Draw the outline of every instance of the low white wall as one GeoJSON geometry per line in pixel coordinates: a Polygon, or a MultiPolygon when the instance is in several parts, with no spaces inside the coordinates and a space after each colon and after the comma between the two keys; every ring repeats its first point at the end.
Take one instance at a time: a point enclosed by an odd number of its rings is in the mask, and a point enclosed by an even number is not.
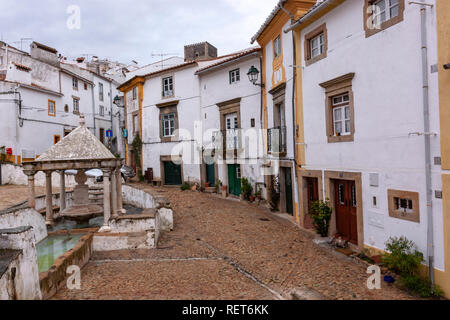
{"type": "Polygon", "coordinates": [[[141,190],[134,188],[128,185],[122,185],[122,194],[123,202],[130,204],[139,208],[155,208],[156,206],[153,196],[150,194],[141,190]]]}
{"type": "MultiPolygon", "coordinates": [[[[27,176],[23,173],[23,169],[21,166],[10,164],[1,164],[1,184],[4,185],[10,184],[13,185],[28,185],[28,180],[27,176]]],[[[35,176],[35,186],[45,186],[45,174],[42,172],[38,172],[35,176]]],[[[75,176],[71,174],[65,174],[65,181],[66,187],[72,187],[76,186],[75,176]]],[[[60,175],[56,172],[52,172],[52,186],[58,187],[60,184],[60,175]]],[[[89,185],[95,184],[95,178],[89,177],[86,183],[89,185]]]]}
{"type": "MultiPolygon", "coordinates": [[[[14,283],[15,298],[19,300],[38,300],[42,299],[42,296],[40,288],[37,258],[37,252],[35,247],[36,241],[32,227],[21,227],[16,229],[0,230],[0,248],[5,249],[9,249],[22,250],[22,253],[19,257],[16,266],[16,273],[14,283]]],[[[4,290],[0,286],[0,290],[4,290]]]]}
{"type": "Polygon", "coordinates": [[[5,229],[16,228],[24,226],[31,226],[35,241],[38,242],[47,237],[47,229],[45,223],[45,219],[40,213],[35,210],[31,208],[26,207],[26,204],[17,208],[7,209],[0,212],[0,229],[5,229]]]}

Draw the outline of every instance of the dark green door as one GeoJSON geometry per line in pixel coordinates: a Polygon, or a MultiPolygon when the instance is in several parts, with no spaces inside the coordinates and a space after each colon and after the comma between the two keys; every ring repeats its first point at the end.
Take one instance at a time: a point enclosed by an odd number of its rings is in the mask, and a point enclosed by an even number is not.
{"type": "Polygon", "coordinates": [[[206,182],[210,182],[209,183],[211,187],[215,186],[215,168],[214,164],[206,164],[206,182]]]}
{"type": "Polygon", "coordinates": [[[286,212],[292,215],[293,215],[293,208],[292,189],[292,183],[291,168],[285,168],[285,181],[286,185],[285,187],[286,193],[285,191],[286,197],[286,212]]]}
{"type": "Polygon", "coordinates": [[[182,184],[181,171],[181,165],[175,164],[173,162],[169,161],[168,162],[164,162],[164,181],[165,185],[180,185],[182,184]]]}
{"type": "Polygon", "coordinates": [[[241,177],[240,170],[240,165],[232,164],[228,166],[228,173],[229,189],[229,193],[238,196],[241,194],[241,180],[240,175],[241,177]]]}

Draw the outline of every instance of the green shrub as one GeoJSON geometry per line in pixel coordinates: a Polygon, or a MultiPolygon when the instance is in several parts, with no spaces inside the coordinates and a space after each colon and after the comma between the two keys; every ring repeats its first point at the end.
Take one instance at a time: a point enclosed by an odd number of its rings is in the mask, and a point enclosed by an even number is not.
{"type": "Polygon", "coordinates": [[[423,254],[419,251],[417,249],[413,241],[409,240],[404,237],[391,237],[386,243],[386,250],[391,253],[382,257],[382,263],[391,270],[396,273],[400,275],[412,275],[418,272],[420,265],[423,260],[423,254]]]}
{"type": "Polygon", "coordinates": [[[242,178],[241,181],[242,186],[241,189],[241,193],[244,197],[245,200],[249,200],[251,195],[252,195],[253,189],[252,185],[249,182],[247,178],[242,178]]]}
{"type": "Polygon", "coordinates": [[[181,187],[180,187],[182,191],[189,190],[190,190],[190,185],[187,183],[183,183],[185,184],[181,185],[181,187]]]}
{"type": "Polygon", "coordinates": [[[386,250],[391,253],[382,256],[382,263],[392,271],[400,275],[400,279],[399,282],[400,286],[424,298],[442,296],[443,294],[442,290],[437,286],[433,286],[429,279],[420,275],[420,266],[423,259],[423,255],[417,248],[414,242],[402,236],[403,237],[390,237],[386,243],[386,250]]]}
{"type": "Polygon", "coordinates": [[[427,298],[436,297],[442,296],[443,294],[442,290],[437,286],[433,287],[431,282],[428,278],[417,275],[412,275],[406,274],[401,276],[399,282],[400,282],[400,286],[418,295],[423,298],[427,298]]]}
{"type": "Polygon", "coordinates": [[[310,214],[313,220],[313,224],[318,234],[320,234],[323,238],[328,236],[329,225],[331,218],[332,210],[327,201],[318,200],[312,203],[310,210],[310,214]]]}

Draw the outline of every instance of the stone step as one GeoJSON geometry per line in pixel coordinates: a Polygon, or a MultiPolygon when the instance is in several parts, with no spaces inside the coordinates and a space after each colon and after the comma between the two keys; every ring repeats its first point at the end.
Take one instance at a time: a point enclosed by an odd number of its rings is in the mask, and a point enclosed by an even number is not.
{"type": "Polygon", "coordinates": [[[216,193],[217,190],[216,187],[205,187],[205,188],[204,192],[207,193],[216,193]]]}

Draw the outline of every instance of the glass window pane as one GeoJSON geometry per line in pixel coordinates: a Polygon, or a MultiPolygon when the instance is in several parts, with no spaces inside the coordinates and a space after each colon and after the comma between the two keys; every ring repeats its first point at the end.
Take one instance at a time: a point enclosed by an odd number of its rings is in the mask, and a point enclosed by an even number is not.
{"type": "Polygon", "coordinates": [[[334,111],[334,120],[336,121],[341,120],[341,108],[335,108],[334,111]]]}
{"type": "Polygon", "coordinates": [[[350,111],[348,106],[346,107],[345,108],[345,119],[350,119],[350,111]]]}
{"type": "Polygon", "coordinates": [[[350,133],[351,132],[350,127],[350,120],[346,120],[345,123],[345,131],[346,133],[350,133]]]}
{"type": "Polygon", "coordinates": [[[390,17],[392,18],[398,16],[399,11],[399,7],[397,6],[395,6],[391,8],[390,11],[390,17]]]}
{"type": "Polygon", "coordinates": [[[340,121],[336,122],[335,123],[335,134],[342,133],[342,122],[340,121]]]}

